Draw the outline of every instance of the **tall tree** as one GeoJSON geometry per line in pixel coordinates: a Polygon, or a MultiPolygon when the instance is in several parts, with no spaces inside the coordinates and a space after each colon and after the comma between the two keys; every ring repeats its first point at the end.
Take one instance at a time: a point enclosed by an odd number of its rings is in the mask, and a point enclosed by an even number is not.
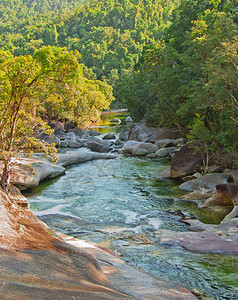
{"type": "MultiPolygon", "coordinates": [[[[47,153],[54,149],[48,145],[38,141],[34,136],[34,128],[44,125],[39,115],[47,111],[47,99],[61,99],[56,104],[60,107],[65,109],[73,114],[73,117],[78,119],[81,117],[75,112],[79,109],[82,115],[86,115],[98,109],[107,108],[113,98],[110,87],[102,82],[92,81],[90,89],[86,79],[83,75],[82,67],[78,62],[78,53],[62,48],[55,48],[49,47],[43,47],[32,56],[23,56],[15,57],[7,52],[3,51],[0,52],[0,157],[4,164],[3,173],[1,179],[1,187],[6,190],[9,188],[9,172],[12,155],[16,152],[22,149],[37,148],[47,153]],[[98,91],[91,98],[82,94],[88,91],[98,91]]],[[[55,154],[55,151],[51,152],[51,154],[55,154]]]]}

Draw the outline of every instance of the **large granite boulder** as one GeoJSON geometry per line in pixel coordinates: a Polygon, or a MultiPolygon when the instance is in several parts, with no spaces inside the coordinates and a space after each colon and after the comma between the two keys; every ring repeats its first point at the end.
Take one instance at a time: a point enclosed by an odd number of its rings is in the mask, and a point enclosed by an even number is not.
{"type": "Polygon", "coordinates": [[[85,151],[72,151],[74,152],[69,152],[65,154],[59,154],[59,159],[56,164],[64,167],[69,166],[75,164],[83,163],[88,161],[100,159],[113,159],[117,157],[116,155],[108,153],[100,153],[85,151]]]}
{"type": "Polygon", "coordinates": [[[87,132],[90,136],[94,137],[92,136],[99,136],[100,134],[101,133],[96,130],[91,130],[93,129],[87,131],[87,132]]]}
{"type": "Polygon", "coordinates": [[[112,144],[110,141],[104,140],[94,139],[90,139],[87,143],[87,148],[94,152],[106,153],[111,151],[113,149],[112,144]]]}
{"type": "Polygon", "coordinates": [[[136,149],[143,149],[147,151],[147,153],[154,153],[158,150],[158,146],[154,144],[150,143],[134,141],[127,141],[123,146],[123,148],[118,152],[121,154],[133,154],[133,150],[136,149]]]}
{"type": "Polygon", "coordinates": [[[151,127],[144,124],[140,124],[136,123],[132,125],[131,126],[128,132],[128,140],[135,140],[145,142],[149,142],[154,143],[159,140],[166,139],[177,139],[181,137],[182,137],[181,133],[178,128],[169,128],[151,127]]]}
{"type": "MultiPolygon", "coordinates": [[[[10,182],[21,190],[32,188],[38,186],[41,181],[45,179],[57,177],[65,173],[65,166],[81,163],[89,161],[96,159],[112,159],[117,157],[116,155],[103,153],[95,153],[87,151],[73,151],[66,154],[59,154],[59,158],[56,164],[53,163],[41,157],[33,156],[32,158],[20,157],[14,158],[10,173],[10,182]]],[[[0,162],[0,175],[4,166],[0,162]]]]}
{"type": "Polygon", "coordinates": [[[55,134],[50,134],[50,135],[44,132],[41,132],[37,137],[38,139],[51,145],[52,144],[54,143],[56,147],[59,146],[60,141],[55,134]]]}
{"type": "Polygon", "coordinates": [[[195,179],[189,180],[183,183],[179,186],[179,188],[186,191],[191,192],[195,190],[197,191],[202,190],[206,190],[210,192],[215,192],[216,190],[216,186],[218,185],[227,183],[227,178],[224,174],[214,173],[212,174],[207,174],[195,179]]]}
{"type": "Polygon", "coordinates": [[[105,140],[112,140],[116,139],[116,137],[113,133],[109,133],[105,135],[104,135],[102,139],[105,140]]]}
{"type": "Polygon", "coordinates": [[[122,141],[127,141],[128,139],[128,131],[127,127],[123,127],[123,128],[120,133],[119,135],[119,139],[122,141]]]}
{"type": "Polygon", "coordinates": [[[49,178],[54,178],[59,176],[65,173],[65,168],[52,163],[45,159],[39,158],[17,158],[19,159],[14,159],[14,163],[11,169],[10,174],[10,182],[21,190],[38,186],[40,181],[49,178]]]}
{"type": "Polygon", "coordinates": [[[194,149],[189,147],[185,145],[178,151],[173,155],[171,164],[170,173],[171,177],[174,178],[181,178],[188,175],[195,173],[201,170],[202,166],[202,158],[200,154],[194,152],[194,149]]]}

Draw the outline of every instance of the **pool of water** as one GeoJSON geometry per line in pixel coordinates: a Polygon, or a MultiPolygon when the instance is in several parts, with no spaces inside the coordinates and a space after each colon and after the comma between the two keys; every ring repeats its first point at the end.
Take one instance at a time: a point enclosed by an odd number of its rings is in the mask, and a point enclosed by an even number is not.
{"type": "Polygon", "coordinates": [[[155,236],[158,229],[168,229],[176,231],[188,231],[187,226],[180,222],[181,214],[199,217],[199,210],[194,202],[179,200],[183,193],[178,187],[178,182],[158,179],[157,174],[168,166],[170,162],[166,160],[153,160],[145,158],[125,157],[118,157],[117,159],[92,161],[68,168],[65,175],[53,180],[45,182],[35,189],[28,199],[31,210],[52,228],[68,235],[98,243],[120,253],[129,264],[155,275],[178,283],[189,289],[201,294],[202,299],[238,299],[237,256],[198,254],[189,252],[177,246],[167,246],[159,243],[155,236]]]}

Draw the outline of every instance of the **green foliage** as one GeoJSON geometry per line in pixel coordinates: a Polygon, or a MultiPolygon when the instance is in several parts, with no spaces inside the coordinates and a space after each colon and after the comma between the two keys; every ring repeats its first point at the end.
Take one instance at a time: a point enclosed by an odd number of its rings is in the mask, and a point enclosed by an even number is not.
{"type": "Polygon", "coordinates": [[[165,31],[164,39],[144,48],[142,57],[133,74],[124,78],[125,85],[122,89],[126,104],[132,112],[137,112],[139,106],[143,106],[143,113],[141,117],[153,125],[178,126],[185,134],[189,132],[188,138],[192,141],[203,145],[206,154],[205,165],[207,169],[207,159],[212,151],[216,149],[226,149],[226,151],[237,151],[237,143],[238,87],[237,83],[238,73],[238,62],[237,58],[238,44],[238,20],[237,1],[210,1],[206,0],[198,1],[183,0],[172,14],[172,25],[165,31]],[[143,78],[140,87],[140,93],[131,93],[138,88],[138,78],[143,78]],[[126,89],[129,97],[124,96],[126,89]]]}
{"type": "Polygon", "coordinates": [[[8,49],[15,55],[32,55],[34,51],[45,45],[66,47],[70,50],[78,50],[81,54],[80,62],[88,67],[91,73],[96,74],[97,78],[101,80],[106,78],[109,84],[112,84],[115,89],[116,97],[118,90],[116,86],[125,72],[132,72],[134,64],[138,62],[139,57],[144,46],[161,38],[166,27],[170,23],[169,20],[172,10],[179,4],[180,0],[143,0],[139,1],[127,0],[101,0],[97,1],[69,0],[55,0],[33,1],[27,0],[9,1],[5,0],[0,6],[0,14],[2,18],[0,33],[0,48],[8,49]]]}
{"type": "Polygon", "coordinates": [[[211,153],[213,153],[215,149],[213,148],[215,147],[214,142],[214,136],[212,132],[208,129],[203,118],[197,113],[195,115],[194,122],[190,127],[189,133],[188,133],[187,137],[189,141],[189,145],[194,149],[195,153],[200,153],[203,161],[203,172],[206,174],[208,170],[209,166],[209,161],[211,157],[211,153]]]}
{"type": "Polygon", "coordinates": [[[55,158],[56,150],[51,146],[38,141],[35,137],[40,130],[47,128],[46,123],[42,122],[42,117],[47,117],[47,119],[68,117],[67,118],[79,124],[90,122],[93,118],[98,117],[98,110],[107,109],[113,99],[112,89],[107,83],[96,80],[89,80],[84,77],[82,67],[78,62],[79,55],[77,51],[69,51],[65,48],[61,48],[46,46],[35,52],[33,56],[23,56],[15,57],[8,52],[0,50],[0,159],[4,161],[5,167],[3,172],[1,184],[4,189],[9,188],[9,169],[11,158],[14,152],[22,150],[39,150],[51,155],[55,158]]]}

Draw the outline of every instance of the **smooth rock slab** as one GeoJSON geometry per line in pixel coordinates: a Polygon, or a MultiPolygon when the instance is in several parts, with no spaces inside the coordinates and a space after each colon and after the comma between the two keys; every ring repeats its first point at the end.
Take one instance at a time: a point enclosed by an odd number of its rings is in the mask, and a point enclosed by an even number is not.
{"type": "Polygon", "coordinates": [[[49,178],[54,178],[61,175],[65,173],[65,168],[52,163],[45,159],[41,158],[16,158],[12,159],[13,165],[10,172],[10,182],[15,185],[21,190],[38,186],[40,181],[49,178]]]}
{"type": "Polygon", "coordinates": [[[191,180],[187,181],[179,186],[180,189],[191,192],[195,190],[198,190],[203,189],[208,190],[212,192],[215,192],[216,190],[216,185],[228,183],[225,175],[217,173],[218,174],[213,173],[215,174],[207,174],[196,179],[191,180]]]}
{"type": "Polygon", "coordinates": [[[113,159],[117,157],[117,155],[104,153],[99,153],[83,151],[76,151],[65,154],[61,154],[59,155],[59,159],[56,164],[64,167],[75,164],[82,163],[93,160],[98,159],[113,159]]]}
{"type": "Polygon", "coordinates": [[[140,272],[134,269],[112,254],[110,250],[104,250],[90,243],[61,235],[52,231],[29,211],[11,203],[6,194],[0,190],[0,259],[0,295],[2,300],[17,299],[47,299],[52,300],[95,299],[157,299],[197,299],[192,293],[178,285],[167,281],[156,279],[148,274],[140,272]]]}
{"type": "Polygon", "coordinates": [[[156,235],[156,237],[160,242],[171,245],[176,244],[181,246],[187,250],[198,253],[226,254],[237,255],[238,253],[238,219],[236,218],[231,221],[220,225],[212,225],[204,224],[196,220],[188,220],[182,221],[187,223],[191,225],[191,230],[195,230],[197,232],[177,232],[170,230],[159,230],[156,235]]]}

